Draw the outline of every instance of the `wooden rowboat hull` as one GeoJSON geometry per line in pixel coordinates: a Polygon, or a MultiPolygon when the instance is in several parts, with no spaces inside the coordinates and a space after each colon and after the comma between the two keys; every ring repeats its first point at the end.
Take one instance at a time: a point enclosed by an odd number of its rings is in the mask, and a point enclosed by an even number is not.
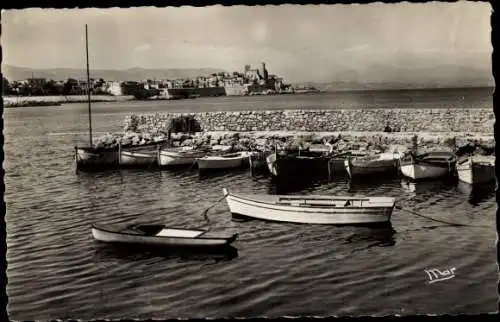
{"type": "Polygon", "coordinates": [[[119,156],[119,164],[122,166],[140,166],[157,165],[157,154],[152,152],[149,153],[141,152],[123,151],[122,149],[119,156]]]}
{"type": "Polygon", "coordinates": [[[408,164],[406,165],[401,165],[400,168],[401,174],[405,177],[415,180],[419,180],[444,177],[449,174],[450,170],[446,167],[444,167],[426,164],[408,164]]]}
{"type": "Polygon", "coordinates": [[[459,180],[472,185],[476,184],[480,184],[494,182],[496,178],[494,163],[494,156],[484,160],[476,160],[473,158],[469,158],[465,161],[459,162],[457,165],[457,171],[459,180]]]}
{"type": "Polygon", "coordinates": [[[118,150],[100,150],[91,148],[87,148],[75,147],[75,155],[74,159],[77,170],[95,170],[114,167],[118,166],[118,150]]]}
{"type": "MultiPolygon", "coordinates": [[[[386,223],[390,222],[391,217],[395,203],[394,198],[378,198],[381,202],[367,206],[334,206],[330,204],[329,206],[306,206],[292,203],[286,204],[280,204],[277,200],[290,196],[241,195],[231,194],[224,190],[227,204],[232,214],[257,219],[282,222],[313,224],[344,225],[367,224],[386,223]]],[[[318,201],[323,199],[328,200],[334,200],[336,197],[326,196],[296,196],[300,198],[313,204],[315,199],[318,201]]]]}
{"type": "Polygon", "coordinates": [[[411,155],[409,156],[401,157],[399,161],[399,166],[402,176],[414,180],[424,180],[435,179],[447,176],[450,176],[454,174],[456,169],[456,156],[450,152],[441,152],[429,152],[419,156],[415,157],[411,155]]]}
{"type": "Polygon", "coordinates": [[[302,178],[323,176],[327,177],[329,173],[328,167],[329,165],[329,159],[321,156],[295,155],[290,155],[282,156],[272,153],[266,159],[267,165],[270,172],[273,176],[285,179],[301,177],[302,178]]]}
{"type": "Polygon", "coordinates": [[[236,168],[244,166],[248,166],[249,162],[249,154],[245,153],[241,153],[237,156],[233,157],[224,157],[223,155],[219,156],[209,156],[201,158],[196,159],[196,163],[198,164],[198,170],[214,170],[221,169],[236,168]]]}
{"type": "Polygon", "coordinates": [[[207,154],[204,152],[187,152],[165,151],[159,151],[158,162],[160,166],[164,166],[187,165],[191,165],[195,163],[197,158],[202,158],[207,154]]]}
{"type": "Polygon", "coordinates": [[[215,235],[211,236],[206,233],[199,237],[188,237],[190,236],[180,237],[146,236],[117,231],[93,225],[92,228],[92,235],[97,241],[109,243],[115,243],[132,244],[150,246],[190,247],[224,246],[231,244],[237,237],[237,235],[225,236],[220,237],[215,235]]]}
{"type": "Polygon", "coordinates": [[[397,160],[386,160],[370,162],[358,162],[347,160],[344,161],[345,168],[350,177],[364,176],[389,173],[392,172],[397,173],[397,160]]]}

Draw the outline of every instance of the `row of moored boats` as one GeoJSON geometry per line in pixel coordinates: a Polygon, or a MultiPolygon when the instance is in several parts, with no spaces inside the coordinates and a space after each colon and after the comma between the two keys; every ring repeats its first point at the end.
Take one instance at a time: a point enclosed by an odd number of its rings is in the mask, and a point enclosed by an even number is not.
{"type": "Polygon", "coordinates": [[[409,152],[350,151],[338,153],[332,151],[331,146],[321,145],[306,150],[288,151],[276,149],[268,152],[256,151],[232,151],[232,146],[218,145],[202,148],[195,148],[191,146],[181,147],[163,147],[159,145],[101,150],[84,148],[76,148],[75,157],[77,168],[82,169],[97,169],[110,166],[127,167],[152,167],[195,166],[200,170],[212,170],[229,169],[248,166],[252,169],[265,168],[275,177],[288,180],[292,180],[298,176],[319,176],[326,175],[331,176],[346,172],[351,178],[398,173],[407,178],[415,180],[423,180],[436,179],[448,176],[458,176],[459,180],[472,184],[479,184],[495,181],[494,156],[462,156],[458,157],[455,153],[447,151],[434,151],[417,154],[409,152]]]}
{"type": "MultiPolygon", "coordinates": [[[[163,157],[167,165],[189,165],[195,163],[201,168],[221,169],[249,165],[253,168],[267,168],[276,177],[306,175],[327,170],[328,174],[345,171],[352,177],[385,174],[397,170],[406,177],[417,180],[436,178],[457,174],[460,180],[473,184],[495,181],[494,156],[470,156],[458,158],[452,152],[438,151],[415,155],[410,153],[365,153],[355,152],[332,155],[330,151],[298,151],[294,152],[276,151],[266,153],[260,152],[232,152],[228,150],[203,151],[186,148],[158,150],[156,154],[157,160],[163,157]]],[[[232,193],[224,187],[223,194],[231,214],[235,217],[292,223],[342,225],[389,224],[396,204],[396,198],[376,196],[286,195],[252,194],[232,193]]],[[[237,234],[216,233],[201,229],[189,229],[153,224],[134,224],[132,225],[112,226],[92,225],[92,232],[95,239],[105,242],[112,242],[161,246],[195,246],[200,247],[229,245],[237,238],[237,234]]],[[[135,159],[129,156],[129,162],[135,159]]]]}

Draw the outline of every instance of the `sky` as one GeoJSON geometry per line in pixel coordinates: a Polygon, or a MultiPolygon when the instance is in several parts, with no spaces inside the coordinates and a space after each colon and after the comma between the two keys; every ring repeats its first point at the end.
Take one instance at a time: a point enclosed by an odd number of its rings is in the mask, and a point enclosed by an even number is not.
{"type": "Polygon", "coordinates": [[[491,5],[486,2],[459,1],[454,3],[417,3],[296,6],[292,5],[248,7],[242,6],[181,7],[161,8],[148,7],[121,9],[31,9],[2,11],[2,43],[4,64],[34,68],[85,68],[85,52],[84,25],[88,23],[90,63],[92,69],[163,68],[219,68],[229,71],[242,71],[245,64],[258,65],[265,61],[270,72],[292,80],[323,81],[351,70],[368,70],[375,65],[404,66],[411,68],[430,68],[442,64],[453,64],[491,70],[491,33],[490,21],[491,5]]]}

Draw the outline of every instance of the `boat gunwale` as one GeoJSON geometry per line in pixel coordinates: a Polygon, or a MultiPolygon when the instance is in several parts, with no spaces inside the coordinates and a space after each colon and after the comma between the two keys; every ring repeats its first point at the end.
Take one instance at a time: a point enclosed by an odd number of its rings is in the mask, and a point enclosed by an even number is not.
{"type": "Polygon", "coordinates": [[[207,155],[202,157],[196,158],[197,160],[208,161],[220,161],[225,160],[223,161],[231,160],[246,159],[252,154],[245,155],[244,152],[238,152],[230,154],[231,156],[226,157],[223,155],[207,155]]]}
{"type": "MultiPolygon", "coordinates": [[[[290,204],[283,204],[260,201],[247,198],[243,197],[230,193],[225,198],[233,197],[233,201],[242,203],[248,206],[258,207],[268,209],[283,211],[301,212],[310,213],[337,214],[336,212],[304,211],[308,209],[323,208],[325,207],[318,207],[315,205],[306,205],[310,207],[297,206],[290,204]],[[275,206],[275,208],[260,206],[250,204],[246,202],[253,202],[258,204],[262,204],[270,206],[275,206]],[[290,207],[294,209],[276,209],[276,207],[282,208],[285,207],[290,207]]],[[[362,209],[379,210],[386,209],[386,210],[395,208],[395,200],[393,197],[393,203],[385,206],[375,206],[363,207],[359,206],[339,207],[331,207],[332,210],[341,210],[352,209],[357,210],[362,209]]]]}
{"type": "Polygon", "coordinates": [[[133,158],[156,158],[157,156],[158,155],[154,152],[148,153],[141,152],[125,151],[121,151],[120,157],[124,157],[122,156],[133,158]]]}

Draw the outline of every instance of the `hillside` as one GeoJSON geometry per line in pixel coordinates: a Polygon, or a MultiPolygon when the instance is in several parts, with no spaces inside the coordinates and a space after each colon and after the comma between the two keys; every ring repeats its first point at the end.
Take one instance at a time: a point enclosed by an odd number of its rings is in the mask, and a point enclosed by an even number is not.
{"type": "Polygon", "coordinates": [[[494,86],[493,78],[491,71],[483,68],[476,68],[458,65],[438,65],[431,68],[410,68],[403,66],[395,66],[380,64],[375,64],[364,70],[345,70],[333,73],[331,81],[315,82],[300,82],[301,85],[311,85],[324,91],[361,90],[378,89],[382,90],[391,89],[434,88],[475,87],[490,87],[494,86]]]}

